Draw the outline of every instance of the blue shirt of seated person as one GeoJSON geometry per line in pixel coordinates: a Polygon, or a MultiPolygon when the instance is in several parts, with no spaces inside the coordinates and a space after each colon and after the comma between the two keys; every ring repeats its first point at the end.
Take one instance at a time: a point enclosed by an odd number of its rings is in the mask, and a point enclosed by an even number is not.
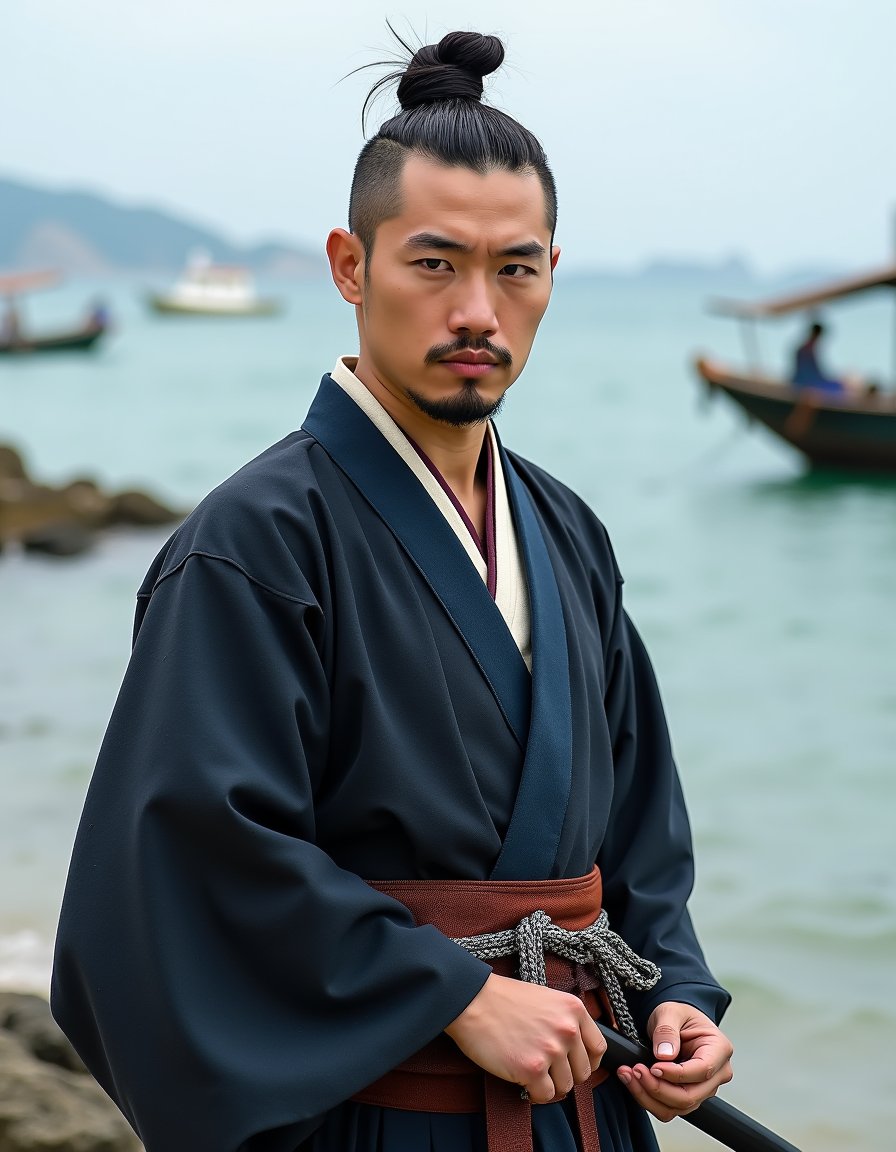
{"type": "Polygon", "coordinates": [[[829,377],[824,373],[818,361],[817,347],[825,328],[818,322],[812,324],[806,339],[796,348],[792,382],[799,389],[805,388],[837,394],[845,393],[845,385],[841,380],[829,377]]]}

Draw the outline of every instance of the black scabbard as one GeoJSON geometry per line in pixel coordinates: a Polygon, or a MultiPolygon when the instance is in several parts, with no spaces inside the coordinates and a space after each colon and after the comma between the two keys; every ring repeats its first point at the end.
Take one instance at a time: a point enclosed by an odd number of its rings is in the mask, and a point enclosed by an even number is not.
{"type": "MultiPolygon", "coordinates": [[[[685,1121],[724,1144],[734,1152],[800,1152],[795,1146],[716,1096],[707,1100],[695,1111],[682,1117],[685,1121]]],[[[657,1062],[651,1050],[596,1021],[597,1025],[609,1046],[601,1064],[615,1069],[622,1065],[644,1064],[649,1067],[657,1062]]]]}

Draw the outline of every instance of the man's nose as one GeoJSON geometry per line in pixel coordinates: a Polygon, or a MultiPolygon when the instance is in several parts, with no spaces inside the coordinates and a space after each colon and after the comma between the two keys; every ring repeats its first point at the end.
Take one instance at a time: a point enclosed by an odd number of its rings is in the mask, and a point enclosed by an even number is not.
{"type": "Polygon", "coordinates": [[[462,334],[491,336],[497,331],[498,325],[493,294],[485,277],[471,277],[458,286],[458,290],[449,319],[449,326],[452,332],[462,334]]]}

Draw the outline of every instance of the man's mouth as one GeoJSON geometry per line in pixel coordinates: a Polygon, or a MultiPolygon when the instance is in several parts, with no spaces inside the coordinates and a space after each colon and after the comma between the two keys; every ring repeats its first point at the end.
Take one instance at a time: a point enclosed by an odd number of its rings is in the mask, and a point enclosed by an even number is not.
{"type": "Polygon", "coordinates": [[[425,363],[430,366],[440,365],[455,375],[471,380],[485,376],[501,369],[510,369],[512,365],[512,356],[508,349],[484,339],[462,339],[431,347],[425,357],[425,363]]]}
{"type": "Polygon", "coordinates": [[[496,369],[498,359],[490,351],[483,350],[466,350],[455,353],[438,361],[445,367],[454,374],[469,379],[480,378],[489,374],[496,369]]]}
{"type": "Polygon", "coordinates": [[[467,364],[478,365],[482,364],[493,365],[497,363],[497,358],[490,351],[484,350],[465,350],[446,357],[441,361],[444,363],[467,364]]]}

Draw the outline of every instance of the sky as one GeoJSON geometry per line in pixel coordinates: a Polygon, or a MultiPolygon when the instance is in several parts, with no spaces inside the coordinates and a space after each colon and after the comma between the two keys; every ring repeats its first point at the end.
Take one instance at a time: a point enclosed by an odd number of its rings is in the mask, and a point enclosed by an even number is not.
{"type": "MultiPolygon", "coordinates": [[[[893,145],[893,46],[896,41],[896,4],[891,0],[558,0],[392,1],[382,9],[370,0],[163,0],[131,4],[108,0],[4,0],[0,49],[0,176],[105,193],[125,203],[159,206],[215,226],[240,243],[280,237],[321,249],[329,228],[344,224],[352,167],[363,141],[359,110],[376,72],[345,76],[362,65],[395,54],[386,18],[402,33],[430,43],[456,28],[496,33],[505,40],[508,60],[486,89],[489,100],[527,125],[542,139],[557,179],[561,203],[558,236],[566,266],[635,269],[652,260],[720,261],[737,254],[768,275],[795,267],[861,268],[888,261],[896,243],[896,149],[893,145]]],[[[378,107],[377,124],[395,108],[392,96],[378,107]]]]}

